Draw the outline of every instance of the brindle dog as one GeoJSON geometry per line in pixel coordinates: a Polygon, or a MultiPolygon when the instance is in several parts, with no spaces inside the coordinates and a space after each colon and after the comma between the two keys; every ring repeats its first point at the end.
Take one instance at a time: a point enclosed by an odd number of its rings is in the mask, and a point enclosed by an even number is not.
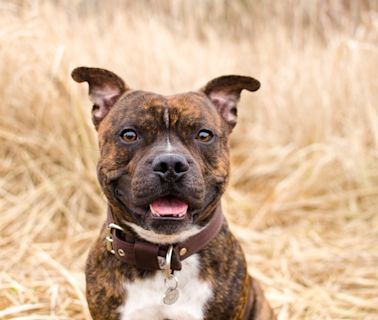
{"type": "MultiPolygon", "coordinates": [[[[253,78],[233,75],[215,78],[198,91],[168,96],[137,90],[131,90],[119,76],[105,69],[80,67],[71,72],[73,79],[78,82],[88,82],[90,97],[93,103],[92,117],[99,136],[100,157],[98,164],[98,178],[102,189],[108,201],[109,209],[113,222],[118,226],[123,239],[137,239],[162,245],[176,244],[196,235],[208,225],[217,210],[229,176],[229,136],[237,121],[237,105],[242,90],[257,91],[261,84],[253,78]]],[[[96,320],[131,319],[168,319],[172,320],[199,319],[213,320],[246,319],[276,319],[258,283],[248,275],[245,257],[239,244],[230,231],[225,219],[220,230],[201,250],[182,261],[181,270],[174,272],[179,298],[171,304],[165,304],[162,299],[167,288],[165,270],[147,270],[124,262],[106,248],[110,239],[106,223],[90,251],[86,266],[87,298],[92,317],[96,320]]]]}

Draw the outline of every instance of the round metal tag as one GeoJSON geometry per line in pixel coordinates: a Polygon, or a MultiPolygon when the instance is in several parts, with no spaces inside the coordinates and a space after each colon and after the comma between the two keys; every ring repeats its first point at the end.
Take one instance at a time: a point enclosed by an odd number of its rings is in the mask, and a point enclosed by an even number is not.
{"type": "Polygon", "coordinates": [[[178,289],[174,289],[168,288],[166,291],[164,296],[163,299],[164,304],[170,305],[175,303],[178,299],[179,297],[179,293],[178,289]]]}

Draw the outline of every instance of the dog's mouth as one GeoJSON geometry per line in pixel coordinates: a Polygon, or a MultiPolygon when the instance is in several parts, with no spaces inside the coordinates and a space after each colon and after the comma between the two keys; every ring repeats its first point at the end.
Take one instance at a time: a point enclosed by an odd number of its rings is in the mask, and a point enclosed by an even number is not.
{"type": "Polygon", "coordinates": [[[187,203],[173,196],[169,195],[167,196],[161,197],[155,200],[149,205],[151,213],[153,218],[158,219],[179,219],[177,220],[183,219],[187,215],[188,207],[187,203]]]}

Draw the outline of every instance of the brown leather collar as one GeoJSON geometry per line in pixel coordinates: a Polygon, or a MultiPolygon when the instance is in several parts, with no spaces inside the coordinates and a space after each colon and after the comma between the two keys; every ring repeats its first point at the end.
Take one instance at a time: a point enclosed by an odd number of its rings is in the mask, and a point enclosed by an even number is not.
{"type": "MultiPolygon", "coordinates": [[[[139,269],[148,270],[155,270],[164,269],[165,258],[170,245],[157,244],[138,239],[126,239],[125,235],[121,227],[113,223],[112,211],[108,208],[107,223],[108,236],[106,237],[107,243],[107,249],[121,261],[134,266],[139,269]]],[[[219,232],[223,223],[223,215],[221,207],[218,206],[213,216],[205,228],[198,233],[184,241],[179,243],[172,244],[173,249],[171,261],[171,266],[172,270],[181,270],[181,261],[196,253],[206,246],[219,232]]]]}

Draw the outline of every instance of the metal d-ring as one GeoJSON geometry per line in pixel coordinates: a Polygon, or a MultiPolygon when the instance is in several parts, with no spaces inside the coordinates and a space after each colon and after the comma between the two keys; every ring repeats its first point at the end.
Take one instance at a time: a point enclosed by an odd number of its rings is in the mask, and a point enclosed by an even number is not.
{"type": "Polygon", "coordinates": [[[168,278],[172,271],[171,266],[171,261],[172,257],[173,247],[174,246],[170,245],[167,251],[167,252],[165,260],[165,265],[164,270],[165,268],[166,277],[168,278]]]}

